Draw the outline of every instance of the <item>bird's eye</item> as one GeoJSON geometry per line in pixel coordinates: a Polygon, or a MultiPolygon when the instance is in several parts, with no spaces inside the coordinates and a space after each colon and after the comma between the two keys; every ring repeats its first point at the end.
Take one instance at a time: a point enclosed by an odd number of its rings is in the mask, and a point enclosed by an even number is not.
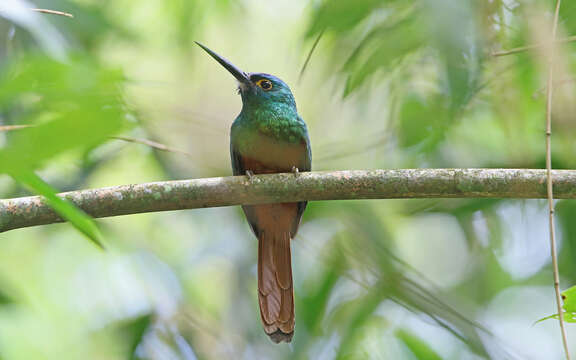
{"type": "Polygon", "coordinates": [[[266,79],[261,79],[256,82],[257,85],[264,90],[267,91],[271,90],[273,86],[271,81],[270,81],[266,79]]]}

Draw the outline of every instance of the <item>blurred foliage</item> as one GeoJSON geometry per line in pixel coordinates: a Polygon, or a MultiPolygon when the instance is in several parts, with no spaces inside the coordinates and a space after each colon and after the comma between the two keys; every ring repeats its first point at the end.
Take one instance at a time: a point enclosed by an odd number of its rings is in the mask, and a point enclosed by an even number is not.
{"type": "Polygon", "coordinates": [[[71,150],[87,150],[99,145],[122,128],[124,116],[120,94],[117,88],[123,79],[115,72],[103,70],[86,60],[69,59],[66,63],[43,57],[18,60],[13,66],[7,65],[0,83],[0,111],[4,112],[8,123],[15,118],[14,124],[31,126],[23,131],[12,132],[6,144],[0,151],[0,169],[11,175],[18,181],[38,193],[44,195],[59,213],[94,241],[100,244],[100,237],[94,224],[88,216],[68,203],[55,196],[56,191],[35,175],[33,171],[41,167],[51,159],[71,150]]]}
{"type": "Polygon", "coordinates": [[[423,341],[418,337],[414,335],[407,331],[401,329],[396,332],[396,335],[405,345],[413,354],[417,359],[428,360],[438,360],[442,358],[430,347],[423,341]]]}
{"type": "MultiPolygon", "coordinates": [[[[274,73],[290,84],[311,134],[315,169],[442,167],[544,167],[544,134],[543,49],[496,57],[492,53],[542,41],[555,1],[473,0],[287,0],[268,2],[261,0],[167,0],[160,2],[125,0],[4,0],[0,6],[0,125],[28,125],[0,135],[0,191],[3,198],[40,193],[81,232],[106,245],[107,252],[97,251],[66,223],[3,233],[0,266],[0,353],[2,359],[474,359],[561,359],[562,353],[556,322],[534,322],[555,311],[544,201],[461,199],[318,202],[309,204],[298,237],[292,242],[297,326],[292,345],[273,345],[260,328],[256,291],[256,243],[239,210],[234,208],[137,215],[96,221],[54,195],[57,191],[170,179],[229,175],[228,128],[241,107],[232,78],[192,44],[195,39],[208,45],[245,70],[274,73]],[[153,140],[193,155],[188,157],[114,139],[114,135],[153,140]],[[67,11],[75,18],[31,12],[30,7],[67,11]],[[300,82],[296,80],[314,42],[319,38],[300,82]]],[[[553,153],[555,168],[575,168],[573,44],[560,46],[555,83],[553,153]]],[[[565,310],[572,315],[572,285],[576,284],[576,204],[561,200],[557,206],[562,284],[566,289],[565,310]]],[[[576,6],[566,1],[561,8],[560,36],[576,35],[576,6]]]]}

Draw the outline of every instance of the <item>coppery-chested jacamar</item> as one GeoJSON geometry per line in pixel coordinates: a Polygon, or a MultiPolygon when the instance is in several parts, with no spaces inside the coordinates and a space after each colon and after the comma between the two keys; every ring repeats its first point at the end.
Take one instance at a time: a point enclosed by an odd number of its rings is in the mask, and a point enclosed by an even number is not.
{"type": "MultiPolygon", "coordinates": [[[[311,171],[311,152],[307,126],[298,113],[293,95],[289,87],[281,80],[275,76],[263,73],[245,73],[228,61],[201,44],[196,43],[233,75],[239,82],[239,90],[243,105],[240,113],[232,124],[230,140],[230,146],[233,175],[244,175],[307,171],[311,171]]],[[[307,202],[296,202],[248,206],[242,207],[246,217],[254,233],[258,239],[258,293],[261,317],[264,329],[274,342],[290,342],[293,336],[295,323],[290,241],[296,234],[303,213],[306,207],[307,202]]]]}

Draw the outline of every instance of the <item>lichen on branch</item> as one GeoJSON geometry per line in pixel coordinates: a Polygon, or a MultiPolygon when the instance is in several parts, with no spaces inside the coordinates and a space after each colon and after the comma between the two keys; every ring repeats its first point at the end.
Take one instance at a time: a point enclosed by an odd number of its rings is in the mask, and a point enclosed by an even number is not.
{"type": "MultiPolygon", "coordinates": [[[[425,198],[546,198],[546,170],[520,169],[402,169],[397,170],[360,170],[300,173],[297,177],[293,173],[281,174],[256,175],[252,179],[242,176],[207,178],[116,186],[104,188],[75,191],[59,194],[95,218],[151,212],[212,207],[269,203],[328,200],[425,198]]],[[[0,232],[32,226],[61,222],[61,218],[38,196],[0,200],[0,232]]],[[[576,170],[556,170],[552,171],[555,199],[576,199],[576,170]]]]}

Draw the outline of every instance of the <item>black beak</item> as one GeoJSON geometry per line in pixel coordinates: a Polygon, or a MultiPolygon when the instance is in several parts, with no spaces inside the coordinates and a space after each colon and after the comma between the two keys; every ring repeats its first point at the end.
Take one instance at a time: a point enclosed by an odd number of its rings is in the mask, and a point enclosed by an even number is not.
{"type": "Polygon", "coordinates": [[[247,74],[241,70],[224,58],[214,52],[197,41],[196,44],[199,46],[218,62],[232,74],[240,83],[245,84],[252,84],[247,74]]]}

